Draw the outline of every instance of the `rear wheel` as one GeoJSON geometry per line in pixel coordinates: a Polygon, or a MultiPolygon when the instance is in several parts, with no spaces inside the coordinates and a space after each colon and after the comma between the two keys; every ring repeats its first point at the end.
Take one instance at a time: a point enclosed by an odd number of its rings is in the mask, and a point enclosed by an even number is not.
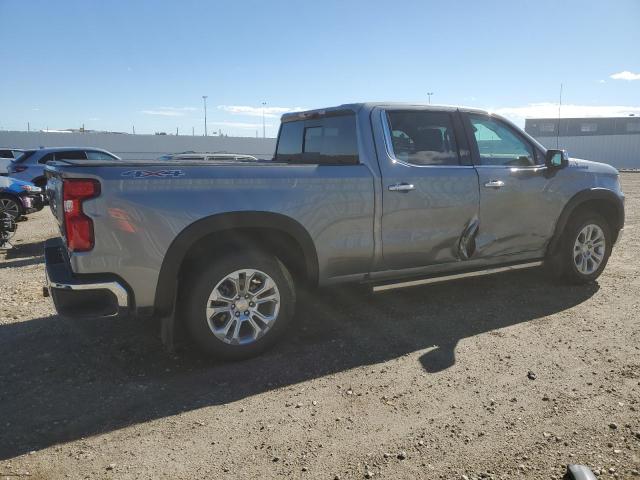
{"type": "Polygon", "coordinates": [[[585,212],[577,215],[569,221],[566,227],[559,258],[562,266],[562,272],[565,279],[572,283],[582,284],[593,281],[599,277],[606,265],[611,252],[612,244],[612,237],[609,225],[600,214],[585,212]]]}
{"type": "Polygon", "coordinates": [[[0,213],[6,213],[10,215],[15,219],[17,219],[24,214],[23,208],[19,201],[13,197],[8,195],[0,195],[0,213]]]}
{"type": "Polygon", "coordinates": [[[292,319],[295,305],[295,292],[292,278],[285,266],[275,257],[255,252],[224,256],[195,274],[184,293],[184,307],[186,326],[192,338],[205,353],[216,357],[233,360],[247,358],[258,354],[273,345],[288,329],[292,319]]]}

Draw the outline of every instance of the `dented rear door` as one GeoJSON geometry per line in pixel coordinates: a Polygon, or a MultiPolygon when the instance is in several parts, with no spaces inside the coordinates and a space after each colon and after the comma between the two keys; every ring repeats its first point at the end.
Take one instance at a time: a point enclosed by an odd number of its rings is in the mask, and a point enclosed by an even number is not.
{"type": "Polygon", "coordinates": [[[384,148],[378,149],[379,163],[381,168],[383,205],[381,221],[382,250],[385,267],[389,269],[402,269],[444,263],[464,261],[473,253],[479,206],[478,174],[471,163],[469,151],[458,112],[454,109],[442,110],[419,107],[403,107],[373,110],[374,130],[378,121],[384,138],[384,148]]]}

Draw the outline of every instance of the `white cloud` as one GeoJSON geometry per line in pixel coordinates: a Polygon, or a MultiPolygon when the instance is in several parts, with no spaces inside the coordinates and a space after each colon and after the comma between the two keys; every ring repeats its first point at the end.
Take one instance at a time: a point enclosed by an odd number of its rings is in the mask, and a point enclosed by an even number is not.
{"type": "MultiPolygon", "coordinates": [[[[263,107],[230,105],[219,105],[218,108],[226,112],[233,114],[252,116],[261,117],[263,114],[263,107]]],[[[264,116],[270,118],[277,118],[285,113],[306,110],[302,107],[280,107],[266,106],[264,109],[264,116]]]]}
{"type": "Polygon", "coordinates": [[[143,110],[140,112],[147,115],[166,116],[176,117],[179,116],[184,116],[188,112],[196,111],[197,109],[193,107],[157,107],[159,108],[148,110],[143,110]]]}
{"type": "MultiPolygon", "coordinates": [[[[233,122],[222,121],[218,122],[210,122],[212,125],[232,128],[249,129],[255,129],[262,128],[262,123],[253,123],[233,122]]],[[[271,127],[274,125],[266,122],[265,127],[271,127]]]]}
{"type": "Polygon", "coordinates": [[[598,83],[602,84],[606,83],[604,79],[600,79],[599,81],[598,79],[598,83]]]}
{"type": "Polygon", "coordinates": [[[610,78],[616,80],[628,80],[626,81],[640,80],[640,73],[634,73],[626,70],[610,75],[610,78]]]}
{"type": "MultiPolygon", "coordinates": [[[[640,106],[619,106],[563,104],[561,110],[561,118],[600,117],[627,116],[630,114],[640,115],[640,106]]],[[[492,111],[511,119],[517,123],[527,118],[557,118],[558,114],[558,103],[545,102],[543,103],[534,103],[519,107],[508,107],[492,109],[492,111]]]]}

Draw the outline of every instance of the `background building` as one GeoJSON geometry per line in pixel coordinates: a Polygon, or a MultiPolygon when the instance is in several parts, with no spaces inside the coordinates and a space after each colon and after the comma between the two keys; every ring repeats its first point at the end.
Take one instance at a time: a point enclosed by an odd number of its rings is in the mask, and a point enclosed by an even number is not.
{"type": "Polygon", "coordinates": [[[188,151],[205,152],[220,152],[250,154],[260,158],[270,159],[274,155],[276,138],[268,138],[209,136],[169,135],[135,135],[118,133],[70,132],[32,132],[0,131],[0,147],[20,148],[27,149],[45,147],[61,147],[70,146],[103,148],[126,160],[147,159],[155,159],[164,154],[188,151]]]}
{"type": "Polygon", "coordinates": [[[567,150],[571,157],[579,158],[608,163],[620,169],[640,169],[640,117],[630,116],[626,117],[598,118],[526,119],[525,130],[548,148],[558,148],[567,150]]]}

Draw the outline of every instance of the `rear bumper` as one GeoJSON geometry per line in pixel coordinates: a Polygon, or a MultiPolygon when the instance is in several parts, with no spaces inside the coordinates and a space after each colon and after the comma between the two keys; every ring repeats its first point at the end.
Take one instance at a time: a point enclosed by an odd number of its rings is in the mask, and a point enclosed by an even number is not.
{"type": "Polygon", "coordinates": [[[131,305],[129,293],[123,283],[115,279],[101,278],[80,278],[73,273],[70,267],[67,252],[60,238],[49,239],[45,244],[46,290],[52,298],[57,311],[61,316],[76,318],[87,318],[125,316],[129,313],[131,305]]]}

